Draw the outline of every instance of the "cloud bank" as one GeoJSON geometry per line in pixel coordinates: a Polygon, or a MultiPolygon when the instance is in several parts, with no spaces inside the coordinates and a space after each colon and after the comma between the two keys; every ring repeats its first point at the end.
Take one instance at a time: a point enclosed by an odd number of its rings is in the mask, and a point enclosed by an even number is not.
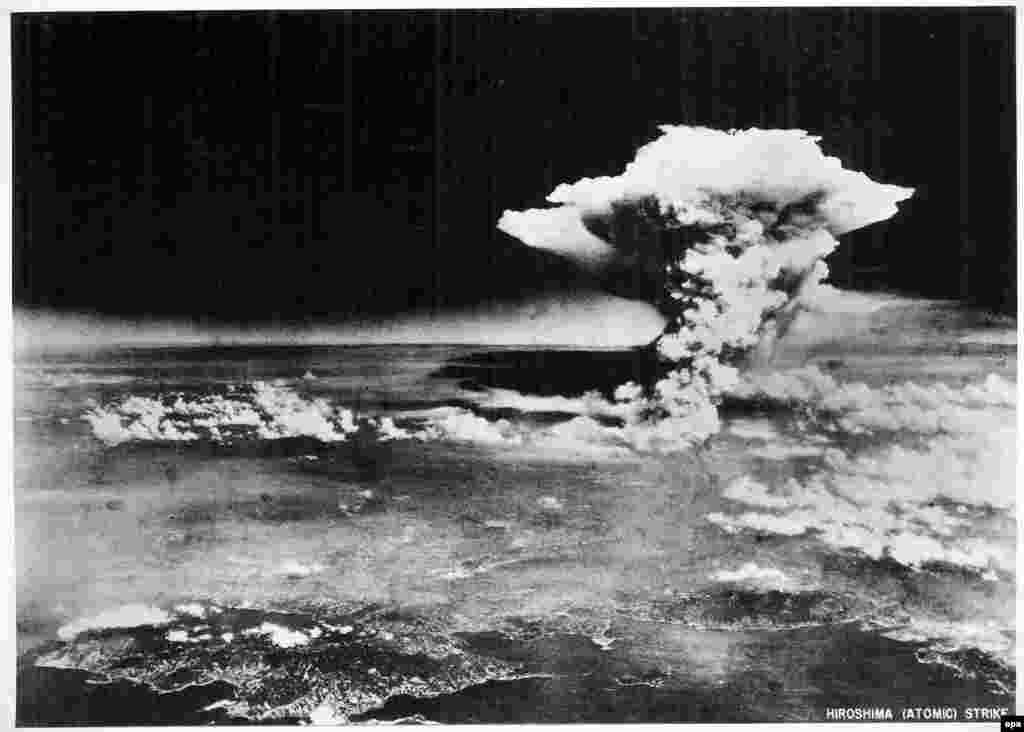
{"type": "Polygon", "coordinates": [[[391,317],[334,323],[318,322],[307,324],[264,324],[245,327],[225,325],[201,325],[191,322],[35,311],[16,312],[14,319],[15,355],[45,350],[86,350],[119,347],[227,345],[363,345],[386,344],[448,344],[588,348],[626,348],[647,343],[659,334],[664,326],[664,318],[649,304],[595,292],[579,292],[531,299],[524,302],[486,303],[473,308],[425,314],[401,314],[391,317]]]}

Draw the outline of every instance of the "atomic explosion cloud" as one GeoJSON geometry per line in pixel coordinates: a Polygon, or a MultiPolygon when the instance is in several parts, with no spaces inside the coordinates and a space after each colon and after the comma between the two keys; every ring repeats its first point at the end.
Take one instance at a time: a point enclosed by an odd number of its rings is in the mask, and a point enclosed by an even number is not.
{"type": "Polygon", "coordinates": [[[799,306],[812,300],[829,272],[823,259],[837,247],[836,235],[894,216],[897,203],[912,196],[912,189],[876,183],[864,174],[844,169],[838,159],[823,155],[817,138],[799,130],[722,131],[681,126],[661,126],[662,137],[642,147],[621,176],[584,179],[557,187],[547,198],[558,207],[505,212],[497,226],[532,247],[551,250],[589,267],[617,253],[639,263],[636,272],[656,273],[654,299],[669,323],[654,345],[665,366],[664,379],[642,387],[627,383],[615,397],[630,406],[632,426],[657,424],[666,437],[685,435],[700,439],[718,431],[716,400],[737,382],[736,364],[756,347],[784,329],[799,306]],[[665,420],[677,421],[676,429],[666,429],[665,420]]]}
{"type": "MultiPolygon", "coordinates": [[[[718,405],[725,394],[742,392],[738,367],[756,350],[784,332],[800,307],[831,291],[821,284],[829,272],[823,259],[838,246],[836,235],[894,216],[897,203],[910,197],[912,189],[876,183],[861,173],[844,169],[838,159],[823,155],[816,138],[798,130],[723,131],[663,125],[661,137],[642,147],[622,174],[559,185],[547,198],[557,207],[504,213],[497,226],[531,246],[551,250],[594,270],[625,265],[627,280],[651,286],[645,291],[668,324],[650,347],[662,367],[646,384],[620,384],[611,401],[596,393],[558,401],[557,410],[577,413],[573,420],[540,431],[501,420],[493,423],[459,406],[421,416],[427,423],[407,430],[383,421],[371,424],[382,439],[457,439],[501,443],[537,443],[673,453],[720,431],[718,405]]],[[[160,399],[138,398],[96,409],[87,416],[98,436],[111,443],[133,440],[173,440],[311,437],[327,442],[342,441],[357,428],[352,414],[276,385],[255,384],[250,393],[185,402],[170,395],[160,399]]],[[[512,395],[519,407],[538,400],[512,395]]],[[[494,391],[484,401],[510,398],[494,391]]]]}

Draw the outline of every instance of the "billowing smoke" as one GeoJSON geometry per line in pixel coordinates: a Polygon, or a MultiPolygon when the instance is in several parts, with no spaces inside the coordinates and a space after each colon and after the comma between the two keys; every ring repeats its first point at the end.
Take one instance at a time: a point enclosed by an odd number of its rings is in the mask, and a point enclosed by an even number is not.
{"type": "Polygon", "coordinates": [[[799,130],[722,131],[681,126],[661,126],[662,136],[642,148],[620,176],[584,179],[557,187],[547,198],[556,208],[505,212],[497,226],[530,246],[554,251],[592,269],[604,267],[612,273],[613,289],[654,302],[667,321],[666,329],[651,345],[663,367],[655,383],[621,386],[615,399],[630,406],[628,427],[654,427],[667,438],[701,439],[718,430],[716,401],[738,381],[737,365],[783,332],[801,306],[815,300],[829,271],[823,259],[838,246],[836,235],[894,216],[897,203],[910,197],[912,189],[876,183],[863,174],[844,169],[838,159],[822,154],[817,138],[799,130]]]}

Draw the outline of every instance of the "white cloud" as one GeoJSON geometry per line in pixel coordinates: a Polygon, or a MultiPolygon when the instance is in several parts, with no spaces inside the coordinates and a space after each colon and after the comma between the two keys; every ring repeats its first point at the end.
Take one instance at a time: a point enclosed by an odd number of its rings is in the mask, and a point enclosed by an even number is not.
{"type": "Polygon", "coordinates": [[[71,641],[79,634],[88,630],[98,630],[110,628],[131,628],[143,626],[159,626],[170,622],[172,618],[168,613],[156,607],[136,603],[106,610],[90,617],[81,618],[61,626],[56,633],[61,640],[71,641]]]}

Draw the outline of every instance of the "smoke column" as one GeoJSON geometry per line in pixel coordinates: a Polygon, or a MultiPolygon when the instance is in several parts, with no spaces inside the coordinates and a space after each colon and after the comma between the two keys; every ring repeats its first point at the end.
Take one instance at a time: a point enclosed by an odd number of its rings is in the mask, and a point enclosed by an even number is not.
{"type": "Polygon", "coordinates": [[[620,176],[584,179],[558,187],[546,198],[557,207],[504,212],[497,227],[528,245],[556,252],[592,269],[624,263],[627,291],[655,304],[668,321],[665,330],[651,345],[661,363],[660,378],[649,384],[624,383],[615,393],[619,414],[626,415],[626,430],[645,435],[644,442],[701,439],[719,430],[716,403],[737,381],[739,364],[779,336],[798,310],[825,292],[828,269],[823,259],[839,245],[836,236],[895,215],[897,203],[912,196],[913,189],[877,183],[861,173],[844,169],[839,159],[822,154],[817,138],[799,130],[765,130],[723,131],[682,126],[661,126],[662,136],[641,148],[620,176]]]}

